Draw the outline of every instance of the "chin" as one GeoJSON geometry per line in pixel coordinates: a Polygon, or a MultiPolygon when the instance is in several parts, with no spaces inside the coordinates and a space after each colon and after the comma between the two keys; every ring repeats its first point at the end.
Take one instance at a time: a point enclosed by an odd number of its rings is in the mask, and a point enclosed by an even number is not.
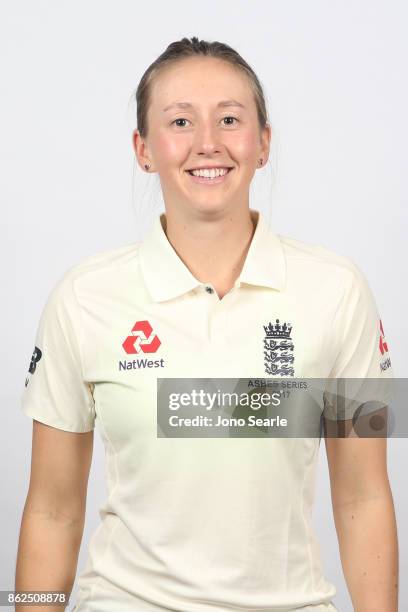
{"type": "Polygon", "coordinates": [[[196,202],[191,202],[191,208],[198,212],[205,214],[216,213],[221,213],[225,211],[229,208],[229,200],[223,199],[216,200],[210,201],[208,200],[201,202],[194,201],[196,202]]]}

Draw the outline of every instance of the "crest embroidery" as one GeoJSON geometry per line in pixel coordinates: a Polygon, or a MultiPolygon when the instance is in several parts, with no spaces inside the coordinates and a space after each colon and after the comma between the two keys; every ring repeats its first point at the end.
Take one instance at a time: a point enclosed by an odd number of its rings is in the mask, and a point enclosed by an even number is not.
{"type": "Polygon", "coordinates": [[[294,356],[293,352],[294,346],[291,336],[292,328],[292,324],[284,322],[282,325],[277,318],[274,326],[270,321],[268,325],[264,325],[265,334],[264,341],[264,356],[265,372],[271,375],[290,376],[294,376],[294,356]]]}

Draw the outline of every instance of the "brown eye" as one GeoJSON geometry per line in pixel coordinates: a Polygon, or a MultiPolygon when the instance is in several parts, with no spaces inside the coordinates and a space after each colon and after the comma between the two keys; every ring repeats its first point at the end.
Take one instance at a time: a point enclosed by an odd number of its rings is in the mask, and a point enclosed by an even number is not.
{"type": "MultiPolygon", "coordinates": [[[[183,118],[179,118],[175,120],[171,123],[174,124],[178,121],[188,121],[187,119],[183,118]]],[[[184,126],[180,126],[178,127],[182,127],[184,126]]]]}
{"type": "MultiPolygon", "coordinates": [[[[224,117],[224,121],[226,119],[232,119],[236,121],[240,121],[235,117],[231,116],[226,116],[228,117],[224,117]]],[[[233,125],[233,123],[229,123],[229,125],[233,125]]]]}

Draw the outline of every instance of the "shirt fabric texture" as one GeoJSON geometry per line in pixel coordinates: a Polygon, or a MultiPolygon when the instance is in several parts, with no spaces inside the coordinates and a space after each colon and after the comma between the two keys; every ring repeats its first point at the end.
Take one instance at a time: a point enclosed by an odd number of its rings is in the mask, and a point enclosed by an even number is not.
{"type": "Polygon", "coordinates": [[[264,350],[265,325],[290,324],[291,353],[290,376],[310,378],[392,378],[389,353],[375,300],[362,272],[347,256],[272,232],[261,212],[249,209],[256,226],[241,275],[221,301],[211,284],[196,280],[165,235],[165,214],[158,215],[145,240],[89,256],[69,269],[52,289],[39,320],[33,356],[20,403],[25,415],[66,432],[88,432],[97,428],[104,444],[108,495],[99,511],[101,522],[91,538],[86,566],[77,579],[79,592],[74,612],[112,612],[176,610],[182,612],[295,612],[337,612],[332,600],[337,588],[325,577],[311,520],[320,438],[157,438],[156,387],[158,377],[209,378],[268,378],[264,350]]]}

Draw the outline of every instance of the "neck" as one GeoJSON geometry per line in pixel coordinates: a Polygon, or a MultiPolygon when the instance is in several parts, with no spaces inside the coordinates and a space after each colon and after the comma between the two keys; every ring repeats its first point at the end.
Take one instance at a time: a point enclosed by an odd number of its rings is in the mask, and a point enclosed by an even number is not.
{"type": "Polygon", "coordinates": [[[164,214],[162,225],[168,239],[175,251],[192,273],[200,282],[212,284],[220,297],[228,291],[240,274],[255,230],[258,217],[258,213],[247,208],[243,211],[234,211],[214,219],[185,218],[176,213],[164,214]]]}

